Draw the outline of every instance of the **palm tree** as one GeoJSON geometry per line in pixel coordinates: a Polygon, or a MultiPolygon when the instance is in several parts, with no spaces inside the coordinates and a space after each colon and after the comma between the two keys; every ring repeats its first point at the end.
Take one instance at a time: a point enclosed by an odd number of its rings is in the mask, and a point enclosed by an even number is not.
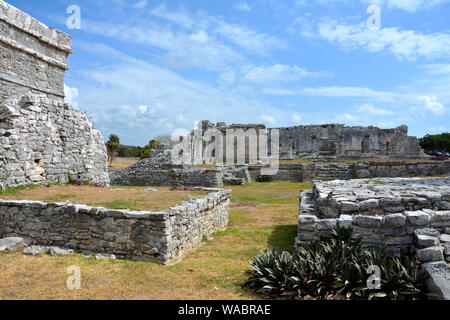
{"type": "Polygon", "coordinates": [[[120,138],[115,134],[111,134],[109,138],[109,140],[106,144],[108,155],[108,159],[110,163],[110,166],[112,166],[112,161],[113,163],[114,158],[120,147],[120,138]]]}

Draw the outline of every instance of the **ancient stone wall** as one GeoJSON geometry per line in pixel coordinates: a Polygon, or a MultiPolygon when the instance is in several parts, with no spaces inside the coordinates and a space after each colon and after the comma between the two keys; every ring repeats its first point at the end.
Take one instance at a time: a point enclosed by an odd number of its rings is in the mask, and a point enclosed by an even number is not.
{"type": "Polygon", "coordinates": [[[211,192],[206,197],[192,199],[162,212],[134,212],[126,210],[115,210],[63,203],[48,203],[32,201],[9,201],[0,200],[0,238],[14,236],[32,238],[37,245],[68,248],[80,253],[86,251],[97,253],[115,254],[118,258],[140,261],[153,262],[165,265],[175,263],[192,251],[206,238],[218,231],[224,230],[228,223],[231,190],[205,189],[211,192]]]}
{"type": "MultiPolygon", "coordinates": [[[[312,125],[276,128],[279,132],[279,159],[286,160],[303,158],[308,159],[322,158],[329,159],[353,159],[377,157],[385,157],[416,158],[425,156],[416,137],[408,136],[408,126],[402,126],[392,129],[382,129],[375,127],[348,127],[341,124],[327,124],[323,125],[312,125]]],[[[198,140],[209,130],[216,130],[222,133],[224,144],[222,152],[226,163],[227,130],[242,130],[243,134],[249,130],[271,132],[272,128],[268,130],[264,124],[236,124],[229,126],[222,122],[215,125],[208,120],[199,122],[198,129],[192,132],[191,136],[193,157],[201,154],[198,149],[198,140]]],[[[243,148],[248,150],[248,141],[238,146],[238,142],[234,141],[234,148],[243,148]]],[[[267,149],[272,155],[270,133],[267,142],[267,149]]],[[[258,154],[258,159],[264,162],[267,156],[258,154]]],[[[203,153],[205,153],[207,143],[203,143],[203,153]]],[[[245,160],[248,164],[248,154],[245,160]]],[[[254,139],[259,142],[259,137],[254,139]]],[[[208,159],[209,155],[204,159],[208,159]]]]}
{"type": "Polygon", "coordinates": [[[64,100],[64,72],[69,69],[67,65],[67,57],[72,51],[70,47],[72,40],[69,35],[49,27],[16,8],[0,0],[0,97],[0,101],[13,97],[19,97],[30,92],[37,94],[46,93],[50,98],[64,100]]]}
{"type": "Polygon", "coordinates": [[[76,179],[81,179],[109,186],[106,149],[101,134],[93,128],[91,121],[84,115],[64,103],[64,72],[68,70],[67,55],[72,52],[70,36],[45,25],[23,12],[1,0],[0,1],[0,189],[31,183],[67,183],[69,173],[76,179]]]}
{"type": "MultiPolygon", "coordinates": [[[[275,176],[275,180],[281,180],[305,182],[317,179],[331,180],[338,179],[342,180],[364,178],[389,177],[404,177],[431,176],[450,175],[450,161],[427,161],[423,160],[413,161],[406,161],[365,161],[350,163],[280,163],[278,172],[275,176]]],[[[248,169],[253,179],[259,176],[261,167],[260,165],[249,165],[248,169]]]]}
{"type": "Polygon", "coordinates": [[[129,167],[118,171],[114,171],[110,173],[111,182],[113,185],[130,186],[168,186],[219,187],[223,186],[223,175],[222,171],[218,169],[189,167],[181,165],[176,165],[171,162],[171,150],[162,149],[158,150],[154,150],[151,158],[144,159],[129,167]]]}
{"type": "Polygon", "coordinates": [[[92,125],[85,115],[70,108],[70,106],[58,100],[51,100],[44,95],[40,96],[27,95],[23,97],[21,101],[9,100],[5,103],[0,105],[0,187],[11,187],[24,184],[67,183],[69,172],[74,179],[88,180],[95,183],[109,186],[109,175],[107,169],[107,163],[106,148],[101,135],[92,125]]]}
{"type": "MultiPolygon", "coordinates": [[[[355,237],[361,239],[367,246],[383,249],[386,253],[396,255],[408,252],[414,252],[427,246],[421,243],[423,233],[429,231],[422,229],[433,229],[433,233],[440,235],[450,234],[450,178],[407,179],[403,178],[384,178],[384,179],[354,180],[345,181],[339,180],[327,182],[315,181],[312,191],[305,191],[301,193],[298,227],[297,246],[301,246],[323,235],[327,235],[336,227],[353,228],[355,237]]],[[[445,251],[446,260],[450,261],[450,251],[439,248],[443,261],[445,251]]],[[[435,247],[440,243],[436,242],[435,247]]]]}

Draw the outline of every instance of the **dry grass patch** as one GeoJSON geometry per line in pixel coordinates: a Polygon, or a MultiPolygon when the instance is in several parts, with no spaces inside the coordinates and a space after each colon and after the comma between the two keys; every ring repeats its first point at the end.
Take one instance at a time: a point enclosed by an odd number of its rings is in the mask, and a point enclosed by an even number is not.
{"type": "MultiPolygon", "coordinates": [[[[97,261],[93,258],[87,259],[79,255],[64,257],[52,257],[44,255],[35,257],[24,256],[20,253],[8,254],[0,254],[0,299],[195,299],[225,299],[262,299],[249,291],[241,288],[247,278],[246,271],[250,270],[249,263],[259,251],[271,247],[279,247],[285,250],[292,250],[296,231],[298,211],[298,197],[300,188],[309,188],[311,184],[304,184],[288,182],[273,182],[271,183],[255,183],[244,187],[238,186],[233,187],[233,205],[230,211],[230,222],[227,230],[215,234],[211,240],[205,241],[201,247],[177,265],[166,267],[153,264],[119,260],[111,261],[97,261]],[[75,264],[81,268],[82,281],[80,290],[71,291],[66,288],[66,268],[75,264]],[[239,206],[240,200],[252,196],[254,207],[239,206]],[[266,194],[274,194],[280,199],[292,199],[287,203],[277,203],[274,198],[268,198],[266,194]]],[[[250,203],[246,200],[241,200],[246,206],[250,203]]]]}
{"type": "Polygon", "coordinates": [[[174,191],[167,187],[162,187],[155,189],[158,191],[146,191],[147,187],[121,188],[103,188],[87,186],[57,185],[48,187],[42,186],[32,186],[19,189],[17,192],[11,192],[0,195],[0,198],[6,200],[32,200],[50,202],[69,202],[75,204],[84,204],[112,209],[148,210],[153,211],[164,210],[176,205],[186,200],[190,197],[199,197],[207,195],[208,191],[194,190],[189,191],[177,190],[174,191]]]}
{"type": "Polygon", "coordinates": [[[111,171],[120,170],[128,167],[140,161],[140,158],[132,158],[116,157],[113,161],[111,166],[109,166],[109,170],[111,171]]]}

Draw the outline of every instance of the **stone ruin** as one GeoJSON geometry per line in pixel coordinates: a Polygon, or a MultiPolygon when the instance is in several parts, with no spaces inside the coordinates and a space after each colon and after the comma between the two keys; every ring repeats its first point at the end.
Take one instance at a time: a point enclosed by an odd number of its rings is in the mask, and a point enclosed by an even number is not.
{"type": "Polygon", "coordinates": [[[15,251],[26,246],[24,254],[34,255],[47,251],[52,255],[64,255],[76,252],[89,257],[95,254],[101,257],[110,257],[168,265],[176,263],[200,246],[203,240],[208,238],[216,232],[225,230],[228,224],[231,190],[210,189],[202,189],[208,191],[208,195],[198,198],[192,198],[173,207],[160,212],[118,210],[63,203],[48,203],[37,201],[0,200],[0,251],[15,251]],[[21,243],[18,248],[15,244],[17,240],[21,243]]]}
{"type": "Polygon", "coordinates": [[[415,255],[417,260],[422,263],[422,267],[430,274],[429,287],[443,299],[450,299],[450,178],[385,178],[381,179],[318,181],[314,181],[312,191],[302,191],[300,199],[300,213],[298,219],[298,234],[296,240],[296,247],[298,248],[322,236],[328,236],[335,227],[352,228],[354,232],[353,236],[361,240],[368,247],[376,248],[391,256],[400,256],[406,254],[415,255]]]}
{"type": "Polygon", "coordinates": [[[1,189],[26,184],[67,183],[69,172],[74,179],[86,180],[99,184],[109,186],[106,149],[102,136],[93,126],[91,122],[84,114],[73,109],[64,102],[64,74],[67,69],[67,56],[74,51],[70,48],[71,36],[46,26],[34,18],[1,0],[0,2],[0,185],[1,189]]]}
{"type": "MultiPolygon", "coordinates": [[[[279,130],[279,160],[314,159],[326,160],[372,158],[422,158],[426,156],[420,146],[419,141],[416,137],[408,136],[408,127],[404,125],[393,129],[381,129],[373,126],[365,127],[349,127],[342,124],[325,124],[321,125],[309,125],[289,127],[273,128],[279,130]]],[[[228,126],[223,122],[215,124],[207,120],[199,121],[198,128],[191,133],[191,139],[193,147],[197,144],[196,140],[205,135],[206,130],[217,129],[224,137],[224,149],[222,154],[226,154],[227,130],[240,130],[244,133],[254,130],[256,132],[273,130],[262,124],[235,124],[228,126]]],[[[271,154],[270,134],[267,148],[271,154]]]]}
{"type": "Polygon", "coordinates": [[[219,187],[223,186],[223,176],[220,170],[208,168],[200,168],[192,167],[181,164],[177,164],[172,161],[172,150],[162,145],[159,149],[153,150],[151,158],[141,160],[141,161],[122,170],[114,171],[110,172],[111,184],[123,186],[166,186],[179,187],[183,186],[194,187],[198,186],[209,187],[219,187]]]}
{"type": "MultiPolygon", "coordinates": [[[[109,187],[110,181],[108,170],[106,146],[100,133],[86,116],[64,103],[64,74],[67,69],[67,57],[71,52],[71,36],[46,26],[18,9],[0,0],[0,185],[1,189],[27,184],[68,183],[70,173],[73,178],[109,187]]],[[[34,255],[47,251],[52,255],[64,255],[77,252],[87,256],[97,253],[96,258],[119,258],[158,263],[166,265],[176,263],[214,233],[225,229],[228,223],[231,191],[208,188],[208,195],[198,198],[191,198],[171,208],[160,212],[117,210],[66,203],[52,203],[37,201],[0,201],[0,252],[18,250],[26,247],[23,253],[34,255]]],[[[164,149],[146,163],[153,170],[170,167],[164,149]]],[[[202,185],[194,174],[185,176],[185,180],[197,185],[202,185]]]]}
{"type": "Polygon", "coordinates": [[[111,173],[111,182],[115,185],[164,186],[169,185],[219,187],[226,185],[241,185],[264,176],[263,170],[273,169],[273,163],[277,163],[271,174],[275,180],[284,180],[304,182],[320,179],[329,180],[386,177],[410,177],[450,175],[450,161],[432,161],[421,149],[417,138],[408,136],[406,126],[386,130],[373,127],[346,127],[342,125],[321,125],[284,128],[279,128],[279,157],[272,155],[273,142],[271,129],[267,129],[264,125],[235,125],[227,126],[224,122],[214,125],[209,121],[201,121],[196,129],[170,146],[163,146],[153,154],[151,158],[143,160],[128,168],[111,173]],[[251,148],[258,154],[251,162],[249,157],[250,140],[258,145],[251,148]],[[262,136],[267,138],[267,146],[261,149],[260,140],[262,136]],[[181,149],[181,161],[174,159],[181,149]],[[299,162],[281,161],[277,160],[303,160],[299,162]],[[216,141],[223,141],[218,143],[221,150],[217,150],[216,141]],[[226,161],[231,154],[233,161],[226,161]],[[344,137],[335,141],[336,136],[344,137]],[[295,142],[286,144],[287,140],[295,142]],[[233,150],[227,150],[231,145],[233,150]],[[376,158],[365,160],[362,158],[376,158]]]}

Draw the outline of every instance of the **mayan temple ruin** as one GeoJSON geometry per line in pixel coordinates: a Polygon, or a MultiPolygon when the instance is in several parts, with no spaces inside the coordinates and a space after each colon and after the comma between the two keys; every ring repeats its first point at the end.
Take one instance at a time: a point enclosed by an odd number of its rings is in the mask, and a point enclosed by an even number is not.
{"type": "Polygon", "coordinates": [[[0,0],[0,174],[0,188],[33,183],[67,183],[69,173],[75,178],[102,184],[109,185],[109,176],[107,171],[106,150],[101,134],[95,129],[87,117],[64,103],[64,73],[68,70],[67,61],[68,55],[72,53],[70,36],[62,32],[46,26],[34,18],[0,0]]]}
{"type": "MultiPolygon", "coordinates": [[[[425,156],[416,137],[408,136],[408,127],[404,125],[393,129],[381,129],[373,126],[367,127],[350,127],[340,124],[306,125],[268,129],[264,124],[235,124],[228,126],[222,122],[214,124],[209,120],[199,122],[197,129],[192,132],[192,143],[196,144],[196,137],[203,137],[207,131],[216,130],[224,135],[224,150],[222,154],[226,154],[226,138],[230,133],[236,136],[240,134],[249,136],[263,131],[270,131],[274,129],[279,132],[279,160],[287,160],[306,158],[356,159],[361,158],[417,158],[425,156]]],[[[267,145],[270,154],[271,143],[269,138],[267,145]]]]}

